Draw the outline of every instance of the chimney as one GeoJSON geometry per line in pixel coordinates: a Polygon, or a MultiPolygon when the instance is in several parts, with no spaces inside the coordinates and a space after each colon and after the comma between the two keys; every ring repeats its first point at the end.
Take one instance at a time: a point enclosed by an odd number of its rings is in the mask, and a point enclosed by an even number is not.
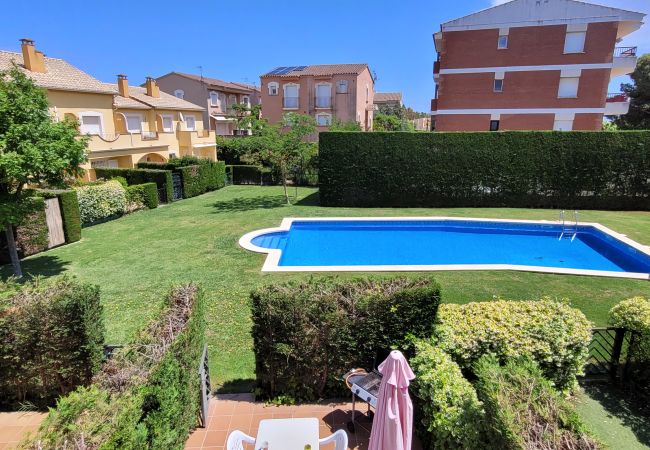
{"type": "Polygon", "coordinates": [[[34,41],[30,39],[24,38],[20,40],[23,57],[23,64],[26,69],[33,72],[46,73],[45,66],[44,56],[42,52],[37,51],[34,45],[34,41]]]}
{"type": "Polygon", "coordinates": [[[129,88],[128,83],[127,76],[123,74],[118,74],[117,76],[118,80],[117,82],[119,95],[125,97],[129,98],[129,88]]]}
{"type": "Polygon", "coordinates": [[[160,92],[156,82],[154,78],[150,77],[146,77],[146,91],[148,96],[155,97],[160,97],[160,92]]]}

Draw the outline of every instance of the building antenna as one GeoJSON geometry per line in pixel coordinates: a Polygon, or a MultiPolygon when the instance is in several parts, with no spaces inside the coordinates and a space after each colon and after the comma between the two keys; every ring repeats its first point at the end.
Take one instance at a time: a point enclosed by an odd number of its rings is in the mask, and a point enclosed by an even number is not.
{"type": "Polygon", "coordinates": [[[200,81],[203,85],[204,82],[203,77],[203,69],[202,65],[197,66],[198,70],[199,68],[200,76],[200,81]]]}

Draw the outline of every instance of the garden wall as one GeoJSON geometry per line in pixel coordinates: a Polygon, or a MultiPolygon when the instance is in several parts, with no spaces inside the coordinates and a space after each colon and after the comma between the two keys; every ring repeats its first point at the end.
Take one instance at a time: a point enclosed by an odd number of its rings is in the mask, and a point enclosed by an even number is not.
{"type": "Polygon", "coordinates": [[[328,132],[320,133],[319,158],[320,201],[323,206],[381,207],[459,207],[463,206],[520,207],[631,210],[650,210],[650,131],[627,131],[623,132],[512,132],[444,133],[328,132]]]}

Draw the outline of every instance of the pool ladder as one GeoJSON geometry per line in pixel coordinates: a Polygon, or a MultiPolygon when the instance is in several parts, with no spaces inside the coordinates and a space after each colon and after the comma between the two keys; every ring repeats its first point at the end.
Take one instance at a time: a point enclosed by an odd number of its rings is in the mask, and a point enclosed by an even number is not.
{"type": "Polygon", "coordinates": [[[566,223],[566,213],[563,209],[560,213],[560,220],[562,227],[562,231],[558,239],[561,240],[566,236],[571,236],[571,243],[575,238],[578,231],[578,211],[576,210],[573,211],[573,223],[566,223]]]}

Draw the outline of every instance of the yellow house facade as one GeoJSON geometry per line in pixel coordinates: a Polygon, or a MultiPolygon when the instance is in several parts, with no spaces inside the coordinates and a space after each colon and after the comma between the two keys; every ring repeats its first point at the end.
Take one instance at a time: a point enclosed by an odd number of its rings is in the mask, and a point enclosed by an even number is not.
{"type": "MultiPolygon", "coordinates": [[[[216,140],[214,131],[204,130],[202,118],[205,108],[160,91],[154,79],[148,77],[144,87],[129,85],[126,75],[119,75],[116,84],[102,82],[60,59],[46,57],[35,48],[33,41],[24,38],[21,42],[22,53],[0,51],[0,70],[7,70],[14,63],[39,86],[46,88],[52,116],[57,120],[72,119],[77,121],[81,133],[89,136],[88,161],[84,168],[105,167],[132,168],[139,162],[165,162],[171,158],[189,155],[216,160],[216,140]]],[[[88,178],[93,179],[94,171],[88,170],[88,178]]]]}

